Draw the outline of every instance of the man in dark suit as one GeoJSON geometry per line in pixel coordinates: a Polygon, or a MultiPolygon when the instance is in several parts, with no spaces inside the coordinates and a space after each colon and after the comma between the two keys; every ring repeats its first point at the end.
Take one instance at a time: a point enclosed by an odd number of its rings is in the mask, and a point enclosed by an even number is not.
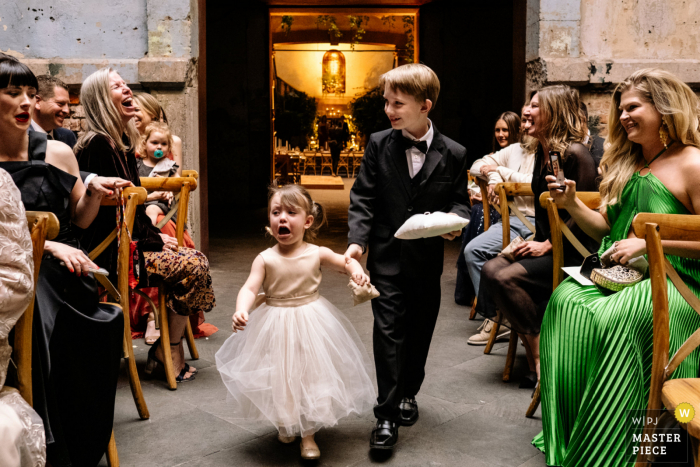
{"type": "MultiPolygon", "coordinates": [[[[359,174],[350,194],[348,247],[346,258],[360,259],[365,250],[369,249],[367,267],[380,296],[372,301],[374,320],[373,344],[378,384],[378,399],[374,411],[378,420],[370,438],[370,447],[374,449],[392,449],[398,439],[398,426],[411,426],[418,420],[418,408],[415,397],[424,379],[427,356],[440,305],[440,278],[443,268],[444,240],[439,237],[400,241],[393,235],[407,219],[416,214],[441,211],[469,219],[466,149],[440,134],[427,117],[439,94],[439,81],[434,72],[424,65],[410,64],[392,70],[380,77],[380,87],[384,89],[385,109],[393,128],[370,135],[359,174]]],[[[452,241],[461,231],[455,231],[442,237],[452,241]]]]}
{"type": "Polygon", "coordinates": [[[72,148],[75,146],[77,140],[74,133],[70,130],[63,127],[64,119],[70,115],[69,106],[69,93],[67,85],[57,78],[46,75],[41,75],[37,77],[39,85],[33,117],[29,131],[38,131],[47,133],[49,139],[57,140],[63,142],[72,148]]]}

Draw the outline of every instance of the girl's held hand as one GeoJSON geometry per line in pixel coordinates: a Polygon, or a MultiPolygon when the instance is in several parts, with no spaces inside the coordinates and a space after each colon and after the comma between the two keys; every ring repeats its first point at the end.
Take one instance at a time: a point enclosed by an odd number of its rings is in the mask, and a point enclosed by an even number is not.
{"type": "Polygon", "coordinates": [[[46,242],[46,247],[44,248],[57,259],[63,262],[71,273],[74,273],[78,276],[87,276],[89,272],[88,269],[99,269],[99,266],[92,262],[83,251],[61,243],[55,242],[46,242]]]}
{"type": "Polygon", "coordinates": [[[634,238],[630,238],[615,242],[614,247],[614,251],[611,256],[612,260],[622,265],[626,265],[632,259],[642,255],[646,254],[646,242],[644,239],[634,238]]]}
{"type": "Polygon", "coordinates": [[[565,190],[563,191],[559,190],[560,185],[556,181],[556,176],[549,175],[545,177],[548,184],[548,188],[550,191],[550,195],[554,200],[557,205],[566,209],[576,206],[576,181],[565,179],[565,190]]]}
{"type": "Polygon", "coordinates": [[[528,241],[521,244],[514,248],[513,253],[514,258],[518,259],[530,257],[537,257],[542,256],[548,253],[551,249],[551,245],[547,242],[542,242],[528,241]]]}
{"type": "Polygon", "coordinates": [[[350,276],[354,282],[360,286],[364,286],[366,284],[370,282],[370,280],[367,274],[363,273],[354,273],[350,276]]]}
{"type": "Polygon", "coordinates": [[[247,324],[249,316],[247,311],[243,310],[235,312],[232,318],[232,331],[235,333],[243,330],[247,324]]]}

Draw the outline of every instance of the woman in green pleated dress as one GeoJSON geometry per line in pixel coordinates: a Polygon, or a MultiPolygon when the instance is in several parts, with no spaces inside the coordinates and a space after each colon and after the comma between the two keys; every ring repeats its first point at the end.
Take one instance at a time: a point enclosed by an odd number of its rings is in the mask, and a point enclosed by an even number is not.
{"type": "MultiPolygon", "coordinates": [[[[645,410],[647,406],[652,356],[652,303],[649,279],[608,296],[594,286],[583,286],[568,278],[554,292],[547,308],[541,330],[541,387],[543,431],[532,443],[545,453],[548,466],[622,466],[628,460],[631,449],[626,420],[628,409],[645,410]]],[[[630,229],[633,218],[639,212],[679,214],[700,214],[700,139],[698,113],[700,103],[691,89],[672,74],[658,69],[646,69],[636,72],[619,84],[613,95],[609,119],[608,147],[601,162],[603,178],[600,187],[602,205],[599,211],[591,211],[575,198],[575,183],[567,180],[565,193],[557,192],[554,177],[548,177],[550,192],[558,205],[566,208],[578,225],[590,236],[601,241],[600,253],[614,246],[613,260],[623,264],[647,251],[645,241],[634,237],[630,229]]],[[[695,294],[700,296],[700,247],[697,243],[663,241],[664,251],[673,266],[695,294]]],[[[672,354],[700,325],[700,318],[668,280],[672,354]]],[[[696,351],[681,364],[672,377],[697,377],[700,353],[696,351]]]]}

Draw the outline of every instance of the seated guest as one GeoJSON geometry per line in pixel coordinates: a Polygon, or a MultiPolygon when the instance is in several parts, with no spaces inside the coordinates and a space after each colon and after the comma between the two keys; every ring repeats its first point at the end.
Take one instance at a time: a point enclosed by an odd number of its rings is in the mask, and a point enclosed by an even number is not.
{"type": "Polygon", "coordinates": [[[75,465],[96,466],[103,456],[111,435],[117,382],[122,350],[124,318],[119,307],[99,302],[94,278],[89,270],[97,267],[87,256],[74,234],[73,225],[84,228],[90,225],[98,211],[102,196],[115,196],[114,190],[131,184],[126,181],[114,178],[93,177],[87,188],[82,182],[75,157],[68,146],[60,142],[47,140],[46,133],[28,132],[38,85],[36,78],[27,66],[14,59],[0,58],[0,108],[3,113],[0,123],[0,167],[8,171],[21,193],[25,210],[54,212],[60,222],[60,232],[53,241],[46,241],[38,280],[33,321],[32,384],[34,408],[42,418],[46,436],[48,462],[54,467],[75,465]]]}
{"type": "MultiPolygon", "coordinates": [[[[172,360],[177,382],[192,381],[197,370],[186,363],[181,340],[185,331],[188,317],[201,311],[209,312],[214,306],[215,302],[208,261],[202,253],[186,247],[178,248],[176,238],[160,233],[154,226],[145,211],[145,206],[137,207],[131,238],[137,245],[141,288],[165,284],[172,360]]],[[[85,111],[88,128],[76,145],[76,155],[81,169],[102,175],[119,177],[129,180],[136,186],[141,186],[134,152],[139,136],[133,122],[135,111],[131,90],[116,72],[108,68],[103,68],[89,76],[82,85],[80,100],[85,111]]],[[[94,222],[82,232],[82,239],[89,249],[96,248],[115,228],[116,207],[101,206],[94,222]]],[[[117,256],[117,246],[113,243],[95,261],[116,276],[117,256]]],[[[159,339],[150,350],[146,369],[147,375],[162,366],[164,356],[159,339]]]]}
{"type": "Polygon", "coordinates": [[[69,104],[69,95],[68,86],[58,78],[47,75],[41,75],[37,77],[39,86],[36,98],[30,130],[46,133],[48,138],[63,142],[72,148],[75,146],[76,140],[75,134],[70,130],[63,127],[64,119],[70,115],[69,104]]]}
{"type": "MultiPolygon", "coordinates": [[[[531,183],[535,157],[534,150],[535,140],[526,135],[521,136],[518,132],[518,138],[524,142],[511,144],[496,152],[475,161],[469,172],[488,179],[489,187],[489,193],[497,203],[497,196],[494,192],[495,184],[503,182],[531,183]]],[[[502,219],[491,224],[490,229],[470,241],[462,251],[476,295],[478,295],[481,276],[481,270],[485,262],[495,257],[503,249],[503,230],[502,219]]],[[[535,221],[534,199],[530,197],[523,197],[519,196],[514,199],[515,206],[532,225],[535,221]]],[[[519,236],[525,239],[531,236],[532,232],[514,213],[510,215],[510,236],[511,240],[519,236]]],[[[486,319],[478,332],[467,341],[469,345],[486,345],[489,339],[492,326],[491,320],[486,319]]],[[[508,340],[510,331],[504,328],[496,338],[508,340]]],[[[509,112],[515,121],[520,125],[520,120],[515,113],[509,112]]],[[[529,122],[527,122],[522,128],[529,128],[529,122]]]]}
{"type": "MultiPolygon", "coordinates": [[[[516,143],[520,137],[521,121],[515,113],[509,111],[501,114],[497,119],[495,123],[492,154],[497,151],[516,143]]],[[[484,232],[484,211],[479,186],[473,182],[469,182],[470,201],[472,206],[470,220],[470,224],[462,230],[462,243],[461,252],[465,249],[467,244],[474,238],[484,232]]],[[[458,269],[455,293],[455,302],[460,305],[470,306],[475,296],[476,296],[463,255],[459,255],[457,262],[458,269]]],[[[491,223],[495,224],[500,218],[500,214],[493,207],[489,207],[491,223]]],[[[479,172],[470,172],[475,176],[479,172]]]]}
{"type": "MultiPolygon", "coordinates": [[[[173,144],[173,137],[166,123],[154,122],[148,125],[139,143],[138,148],[139,158],[136,162],[140,177],[168,177],[177,176],[178,165],[172,160],[164,157],[169,152],[173,144]]],[[[145,205],[147,214],[155,227],[158,217],[168,213],[173,197],[171,192],[150,192],[145,205]]]]}
{"type": "MultiPolygon", "coordinates": [[[[549,221],[546,210],[535,201],[535,220],[536,234],[533,240],[522,243],[514,251],[515,262],[499,256],[486,262],[482,269],[477,306],[477,311],[487,318],[495,319],[497,308],[510,328],[521,336],[525,345],[531,372],[539,373],[539,332],[545,308],[552,292],[553,274],[553,260],[549,221]]],[[[596,189],[595,183],[596,173],[594,161],[588,150],[581,142],[585,136],[579,111],[579,95],[564,85],[547,86],[535,93],[525,111],[525,117],[532,121],[527,133],[536,139],[535,154],[531,185],[536,201],[541,193],[548,190],[545,176],[553,173],[548,155],[550,151],[560,151],[561,163],[567,180],[574,180],[582,191],[592,191],[596,189]]],[[[565,264],[570,265],[580,265],[583,259],[576,249],[565,240],[564,250],[565,264]]],[[[581,239],[585,237],[565,213],[561,213],[562,220],[566,222],[576,236],[581,239]]],[[[589,239],[589,251],[595,247],[593,240],[589,239]]],[[[536,378],[531,374],[533,384],[536,378]]]]}
{"type": "MultiPolygon", "coordinates": [[[[541,337],[542,374],[541,385],[543,433],[535,438],[534,444],[545,452],[547,465],[617,466],[632,461],[626,454],[631,453],[627,416],[630,410],[646,411],[648,401],[652,356],[652,301],[649,278],[614,294],[605,294],[595,287],[585,287],[568,278],[554,292],[545,313],[541,337]],[[610,407],[602,407],[602,397],[610,407]]],[[[619,84],[613,94],[609,117],[609,144],[601,161],[603,177],[600,187],[602,202],[600,210],[592,211],[575,198],[578,183],[567,181],[565,193],[550,191],[557,204],[565,208],[585,232],[601,242],[599,254],[613,247],[612,260],[625,265],[633,258],[646,254],[646,243],[629,230],[636,213],[700,214],[700,133],[698,125],[700,103],[694,92],[674,75],[660,69],[643,69],[634,73],[619,84]]],[[[668,280],[668,303],[670,318],[670,356],[700,327],[700,317],[668,280]]],[[[697,242],[662,241],[667,259],[696,296],[700,296],[700,248],[697,242]]],[[[674,372],[672,378],[697,378],[700,353],[696,348],[674,372]]]]}
{"type": "MultiPolygon", "coordinates": [[[[135,112],[134,123],[139,134],[143,136],[148,125],[152,122],[161,122],[169,125],[165,111],[157,99],[149,93],[134,93],[134,99],[135,112]]],[[[173,143],[169,151],[164,155],[176,163],[178,167],[177,175],[180,176],[183,165],[182,141],[180,137],[172,134],[173,143]]]]}
{"type": "MultiPolygon", "coordinates": [[[[145,334],[146,345],[152,345],[160,335],[160,331],[155,328],[155,318],[146,300],[140,295],[132,294],[130,311],[131,315],[132,337],[137,338],[145,334]]],[[[168,126],[168,120],[165,110],[157,99],[153,95],[146,93],[134,93],[134,100],[135,112],[134,123],[136,128],[143,139],[146,128],[152,123],[162,123],[168,126]]],[[[177,135],[172,134],[172,142],[168,151],[164,151],[164,158],[174,162],[177,176],[181,176],[183,168],[182,141],[177,135]]],[[[218,329],[212,325],[202,326],[205,320],[204,312],[200,312],[190,317],[190,321],[195,337],[207,337],[218,329]]],[[[148,201],[162,202],[170,205],[173,196],[173,192],[153,192],[148,194],[148,201]]],[[[160,228],[161,233],[176,237],[176,214],[167,223],[160,228]]],[[[184,246],[194,249],[195,245],[188,231],[184,231],[183,240],[184,246]]],[[[157,301],[157,288],[145,288],[141,290],[152,299],[157,301]]],[[[155,214],[155,224],[160,223],[169,211],[164,209],[162,214],[155,214]]],[[[137,149],[136,156],[142,157],[137,149]]]]}
{"type": "Polygon", "coordinates": [[[0,251],[4,251],[0,258],[0,339],[0,466],[13,467],[44,465],[46,461],[46,444],[43,424],[39,416],[15,389],[5,386],[7,371],[12,350],[8,340],[9,333],[30,303],[34,286],[32,250],[32,243],[27,226],[26,216],[20,193],[9,174],[0,168],[0,251]]]}

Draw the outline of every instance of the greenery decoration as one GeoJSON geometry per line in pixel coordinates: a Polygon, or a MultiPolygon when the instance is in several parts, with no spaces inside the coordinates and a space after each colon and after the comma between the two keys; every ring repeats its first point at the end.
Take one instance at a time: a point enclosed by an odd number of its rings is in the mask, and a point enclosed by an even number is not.
{"type": "Polygon", "coordinates": [[[314,135],[314,124],[316,116],[317,106],[316,100],[305,93],[300,91],[291,91],[284,95],[275,95],[275,128],[277,137],[284,141],[289,141],[291,146],[305,147],[307,138],[314,135]]]}
{"type": "Polygon", "coordinates": [[[405,61],[408,63],[414,63],[414,18],[411,16],[404,16],[403,19],[404,32],[405,30],[407,40],[405,54],[406,52],[405,61]]]}
{"type": "Polygon", "coordinates": [[[285,37],[289,33],[294,20],[293,16],[289,15],[286,15],[282,16],[281,24],[280,26],[285,33],[285,37]]]}
{"type": "Polygon", "coordinates": [[[328,27],[328,31],[330,35],[339,38],[343,35],[336,23],[335,17],[331,15],[319,15],[314,23],[318,26],[328,27]]]}
{"type": "Polygon", "coordinates": [[[383,91],[376,87],[365,94],[351,101],[349,107],[351,113],[353,117],[353,122],[358,132],[365,138],[374,133],[386,129],[390,127],[390,123],[384,111],[384,104],[383,91]]]}
{"type": "Polygon", "coordinates": [[[362,24],[368,24],[369,20],[369,16],[348,16],[350,27],[353,32],[353,40],[351,43],[351,47],[354,51],[354,46],[359,43],[363,36],[366,32],[366,30],[362,28],[362,24]]]}
{"type": "Polygon", "coordinates": [[[381,19],[384,26],[388,26],[391,28],[393,28],[395,23],[395,16],[383,16],[381,19]]]}

